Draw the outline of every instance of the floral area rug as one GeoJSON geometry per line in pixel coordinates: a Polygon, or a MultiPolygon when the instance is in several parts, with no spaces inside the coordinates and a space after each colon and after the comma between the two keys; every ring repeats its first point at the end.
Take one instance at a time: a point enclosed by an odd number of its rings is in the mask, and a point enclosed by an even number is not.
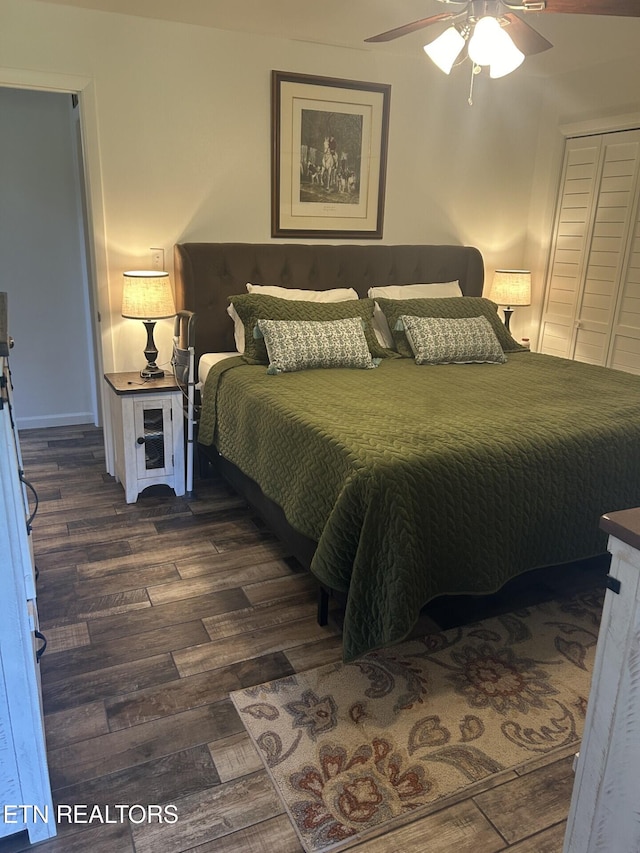
{"type": "Polygon", "coordinates": [[[437,801],[503,771],[580,741],[583,726],[602,604],[600,593],[585,593],[570,599],[545,603],[371,653],[350,664],[333,664],[233,693],[231,697],[270,774],[306,852],[315,853],[349,845],[430,811],[437,801]]]}

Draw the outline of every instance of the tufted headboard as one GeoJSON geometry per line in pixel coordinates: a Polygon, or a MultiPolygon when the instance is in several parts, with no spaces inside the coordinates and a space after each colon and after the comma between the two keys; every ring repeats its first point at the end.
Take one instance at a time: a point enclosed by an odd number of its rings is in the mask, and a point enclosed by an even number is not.
{"type": "Polygon", "coordinates": [[[484,282],[484,268],[482,256],[477,248],[449,245],[370,245],[202,243],[181,243],[174,247],[174,270],[177,308],[196,312],[196,358],[204,352],[234,351],[233,325],[226,312],[228,296],[246,292],[246,282],[313,290],[352,287],[364,298],[370,287],[394,284],[432,283],[458,280],[464,295],[481,296],[484,282]]]}

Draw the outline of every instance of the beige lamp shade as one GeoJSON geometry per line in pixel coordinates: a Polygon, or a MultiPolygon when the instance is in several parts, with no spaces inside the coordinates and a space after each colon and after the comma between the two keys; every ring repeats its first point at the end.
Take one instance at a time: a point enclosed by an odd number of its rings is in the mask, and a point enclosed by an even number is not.
{"type": "Polygon", "coordinates": [[[526,306],[531,304],[531,272],[524,270],[496,270],[489,295],[490,299],[501,306],[526,306]]]}
{"type": "Polygon", "coordinates": [[[170,280],[168,273],[164,271],[148,270],[124,271],[124,279],[122,299],[122,316],[126,318],[143,320],[154,320],[167,318],[175,316],[176,312],[170,280]]]}

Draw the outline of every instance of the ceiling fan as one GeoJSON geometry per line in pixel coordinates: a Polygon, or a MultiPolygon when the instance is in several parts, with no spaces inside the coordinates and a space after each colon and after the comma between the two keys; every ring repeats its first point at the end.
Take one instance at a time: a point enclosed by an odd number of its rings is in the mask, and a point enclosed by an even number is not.
{"type": "Polygon", "coordinates": [[[552,12],[556,13],[640,17],[640,3],[636,0],[518,0],[438,0],[444,4],[458,9],[433,15],[392,29],[364,40],[369,43],[386,42],[447,21],[451,24],[441,35],[423,48],[428,55],[447,75],[459,57],[472,59],[474,73],[479,72],[483,66],[490,66],[490,77],[499,77],[509,73],[519,66],[526,56],[542,52],[552,47],[550,42],[515,12],[552,12]]]}

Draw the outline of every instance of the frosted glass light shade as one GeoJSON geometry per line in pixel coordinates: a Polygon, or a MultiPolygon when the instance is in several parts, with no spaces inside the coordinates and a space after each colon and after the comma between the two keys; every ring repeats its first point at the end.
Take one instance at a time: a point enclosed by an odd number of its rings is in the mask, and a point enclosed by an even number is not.
{"type": "Polygon", "coordinates": [[[162,319],[175,316],[176,311],[168,272],[151,270],[126,271],[123,275],[122,316],[129,319],[152,320],[162,319]]]}
{"type": "Polygon", "coordinates": [[[496,270],[488,298],[502,306],[526,306],[531,304],[531,272],[524,270],[496,270]]]}
{"type": "Polygon", "coordinates": [[[496,18],[489,16],[485,16],[477,21],[473,29],[473,33],[469,41],[468,50],[470,59],[476,64],[482,66],[488,66],[497,55],[500,48],[501,36],[505,35],[496,18]]]}
{"type": "Polygon", "coordinates": [[[525,57],[524,53],[517,48],[508,34],[503,32],[506,38],[497,55],[490,63],[490,77],[495,79],[505,76],[513,71],[521,65],[525,57]]]}
{"type": "Polygon", "coordinates": [[[476,65],[490,67],[490,77],[495,78],[504,76],[516,69],[524,61],[524,54],[516,46],[508,34],[500,25],[497,19],[487,15],[476,22],[469,44],[468,49],[469,56],[476,65]]]}
{"type": "Polygon", "coordinates": [[[429,57],[444,73],[449,74],[455,61],[464,47],[465,41],[463,37],[455,27],[451,26],[432,42],[424,46],[424,51],[429,57]]]}

